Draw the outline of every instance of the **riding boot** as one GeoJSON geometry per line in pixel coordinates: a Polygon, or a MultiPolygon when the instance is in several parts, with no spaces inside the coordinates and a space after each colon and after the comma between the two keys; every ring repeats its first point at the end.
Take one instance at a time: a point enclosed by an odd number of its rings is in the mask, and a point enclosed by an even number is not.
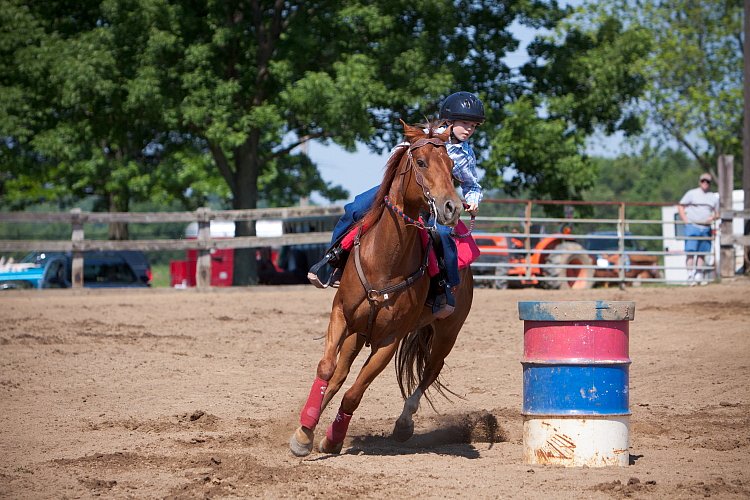
{"type": "Polygon", "coordinates": [[[438,319],[443,319],[451,315],[455,309],[455,297],[452,288],[448,286],[445,280],[437,276],[432,279],[427,301],[426,306],[431,307],[433,315],[438,319]]]}
{"type": "Polygon", "coordinates": [[[343,249],[341,245],[337,244],[330,248],[321,260],[310,268],[307,276],[309,281],[318,288],[326,288],[330,286],[337,287],[340,281],[347,258],[349,252],[343,249]],[[321,270],[327,266],[331,269],[327,279],[321,279],[321,270]]]}

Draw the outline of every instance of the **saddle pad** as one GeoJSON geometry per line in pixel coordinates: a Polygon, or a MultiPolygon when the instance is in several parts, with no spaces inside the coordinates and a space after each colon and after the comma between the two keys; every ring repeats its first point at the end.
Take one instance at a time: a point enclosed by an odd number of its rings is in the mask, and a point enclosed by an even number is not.
{"type": "MultiPolygon", "coordinates": [[[[471,236],[463,238],[454,238],[457,247],[458,259],[458,268],[462,269],[468,266],[479,257],[480,251],[476,243],[471,236]]],[[[354,226],[341,241],[342,247],[349,252],[353,248],[358,228],[354,226]]],[[[432,248],[428,257],[428,271],[430,276],[434,276],[438,274],[439,270],[436,257],[432,248]]],[[[469,230],[460,219],[454,231],[460,234],[465,234],[469,230]]],[[[425,247],[429,237],[426,230],[420,230],[420,236],[425,247]]],[[[368,228],[362,228],[365,233],[368,228]]]]}

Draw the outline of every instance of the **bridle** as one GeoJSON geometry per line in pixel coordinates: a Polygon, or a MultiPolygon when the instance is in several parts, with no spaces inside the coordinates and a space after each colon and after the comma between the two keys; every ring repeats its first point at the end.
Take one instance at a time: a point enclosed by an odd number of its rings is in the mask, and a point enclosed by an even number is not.
{"type": "MultiPolygon", "coordinates": [[[[364,288],[370,307],[368,318],[367,332],[363,334],[365,338],[366,345],[369,347],[372,330],[380,303],[389,299],[391,294],[407,289],[423,276],[427,268],[432,239],[427,237],[427,247],[424,252],[424,258],[419,268],[402,282],[378,290],[373,287],[366,278],[361,264],[360,253],[360,240],[362,233],[361,224],[354,241],[354,254],[355,266],[360,280],[364,288]]],[[[422,229],[434,230],[437,226],[437,209],[435,201],[429,190],[425,185],[423,177],[419,169],[415,168],[416,162],[413,156],[413,151],[428,144],[432,144],[437,147],[445,147],[445,142],[438,138],[422,138],[408,146],[406,165],[399,174],[404,175],[413,169],[415,180],[422,190],[430,210],[430,215],[429,219],[433,221],[432,226],[426,228],[422,221],[413,219],[407,215],[396,205],[390,199],[387,194],[384,198],[385,205],[408,223],[422,229]]],[[[469,231],[464,237],[470,235],[469,231]]]]}
{"type": "Polygon", "coordinates": [[[399,175],[405,176],[411,170],[413,170],[415,181],[422,189],[424,198],[429,208],[430,215],[428,219],[433,221],[431,227],[425,227],[424,223],[413,219],[408,216],[396,205],[392,203],[388,195],[384,197],[385,204],[395,213],[401,217],[409,224],[414,225],[421,229],[436,229],[437,221],[437,209],[435,200],[429,189],[425,184],[423,176],[419,169],[415,167],[417,163],[413,156],[414,151],[428,144],[431,144],[437,147],[445,148],[445,142],[436,137],[430,138],[422,138],[413,143],[408,146],[406,164],[399,175]]]}
{"type": "MultiPolygon", "coordinates": [[[[418,169],[414,168],[416,163],[413,157],[413,151],[427,144],[432,144],[438,147],[445,147],[445,142],[437,138],[423,138],[410,145],[407,152],[408,158],[407,163],[400,175],[405,175],[410,169],[414,169],[415,180],[422,189],[430,210],[430,216],[427,220],[432,220],[432,226],[426,227],[422,221],[413,219],[407,215],[395,204],[390,199],[387,194],[384,198],[384,203],[390,209],[405,220],[407,224],[413,225],[421,229],[435,230],[437,225],[437,209],[435,201],[429,190],[424,184],[424,178],[418,169]]],[[[469,228],[467,232],[459,234],[452,230],[451,235],[458,238],[465,238],[470,236],[474,228],[476,215],[472,214],[469,228]]],[[[405,144],[400,147],[406,147],[405,144]]]]}

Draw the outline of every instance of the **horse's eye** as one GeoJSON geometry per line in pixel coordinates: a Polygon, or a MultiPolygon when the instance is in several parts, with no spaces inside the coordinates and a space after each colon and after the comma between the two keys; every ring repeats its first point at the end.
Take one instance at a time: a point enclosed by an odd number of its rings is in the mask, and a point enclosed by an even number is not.
{"type": "Polygon", "coordinates": [[[421,159],[417,159],[417,165],[422,168],[426,168],[427,166],[427,164],[423,159],[419,158],[421,159]]]}

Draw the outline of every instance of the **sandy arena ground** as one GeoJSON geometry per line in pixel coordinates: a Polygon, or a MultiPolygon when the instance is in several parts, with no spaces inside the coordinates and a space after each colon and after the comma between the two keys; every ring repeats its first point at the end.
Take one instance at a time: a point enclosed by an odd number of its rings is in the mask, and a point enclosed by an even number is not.
{"type": "MultiPolygon", "coordinates": [[[[371,387],[354,417],[341,456],[314,453],[303,459],[292,457],[287,446],[319,360],[333,292],[298,286],[200,292],[193,290],[4,292],[0,297],[0,498],[150,498],[241,497],[284,498],[622,498],[749,498],[750,490],[750,280],[740,279],[724,284],[693,288],[606,289],[564,293],[539,290],[477,290],[474,307],[443,372],[450,389],[464,397],[450,402],[436,397],[437,414],[425,401],[416,417],[416,435],[407,443],[396,443],[389,436],[402,404],[393,369],[387,369],[371,387]],[[637,318],[631,325],[630,405],[632,410],[630,467],[572,468],[523,465],[522,458],[522,325],[517,313],[518,300],[595,300],[635,300],[637,318]],[[485,424],[497,420],[494,432],[485,424]]],[[[338,395],[323,415],[316,437],[321,437],[341,401],[338,395]]]]}

